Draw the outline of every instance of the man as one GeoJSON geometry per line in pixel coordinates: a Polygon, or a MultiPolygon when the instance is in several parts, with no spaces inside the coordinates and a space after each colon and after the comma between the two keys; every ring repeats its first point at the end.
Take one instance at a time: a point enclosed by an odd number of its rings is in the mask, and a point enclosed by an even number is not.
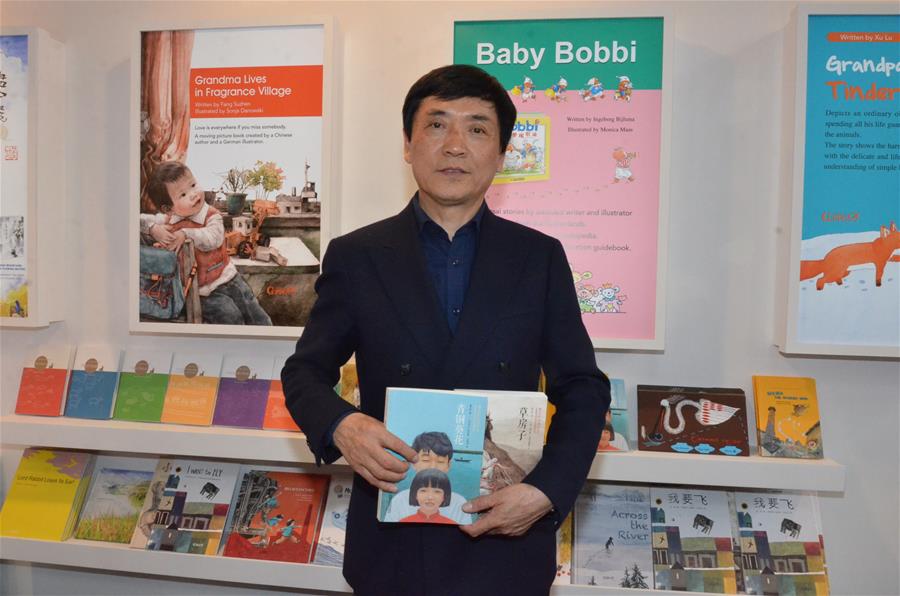
{"type": "Polygon", "coordinates": [[[596,367],[593,350],[583,324],[562,244],[548,236],[494,216],[485,206],[484,195],[502,164],[515,120],[515,108],[501,84],[477,67],[457,65],[435,69],[413,84],[403,105],[404,159],[411,165],[419,190],[402,213],[331,241],[317,286],[318,298],[302,337],[281,373],[289,410],[305,433],[318,462],[330,463],[342,455],[356,472],[348,522],[343,575],[359,594],[546,594],[555,575],[555,530],[572,506],[594,458],[609,401],[609,381],[596,367]],[[481,514],[476,522],[462,526],[380,523],[375,519],[378,488],[393,492],[418,454],[382,425],[386,386],[534,390],[542,367],[547,375],[549,400],[557,406],[541,461],[523,481],[467,503],[465,512],[481,514]],[[362,411],[356,410],[333,393],[340,365],[356,352],[362,411]]]}

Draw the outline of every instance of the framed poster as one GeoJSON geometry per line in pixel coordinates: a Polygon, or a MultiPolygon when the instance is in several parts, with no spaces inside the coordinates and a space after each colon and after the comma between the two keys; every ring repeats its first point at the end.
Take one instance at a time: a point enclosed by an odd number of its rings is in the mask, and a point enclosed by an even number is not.
{"type": "Polygon", "coordinates": [[[454,62],[477,65],[496,77],[508,91],[519,113],[502,167],[486,197],[490,208],[499,215],[554,236],[562,242],[570,262],[583,319],[595,348],[662,349],[664,345],[664,276],[665,272],[667,161],[669,97],[669,19],[657,15],[641,17],[456,22],[454,32],[454,62]]]}
{"type": "Polygon", "coordinates": [[[65,196],[64,175],[65,129],[64,46],[39,29],[3,28],[0,32],[0,186],[0,327],[43,327],[63,318],[64,306],[64,247],[65,196]]]}
{"type": "Polygon", "coordinates": [[[798,10],[797,93],[795,119],[794,176],[786,327],[780,348],[784,353],[900,357],[900,143],[900,12],[885,5],[801,6],[798,10]]]}
{"type": "Polygon", "coordinates": [[[130,327],[131,331],[271,337],[297,337],[308,319],[325,244],[336,229],[339,211],[329,175],[331,29],[326,23],[205,29],[140,31],[133,68],[132,132],[133,172],[131,215],[130,327]]]}

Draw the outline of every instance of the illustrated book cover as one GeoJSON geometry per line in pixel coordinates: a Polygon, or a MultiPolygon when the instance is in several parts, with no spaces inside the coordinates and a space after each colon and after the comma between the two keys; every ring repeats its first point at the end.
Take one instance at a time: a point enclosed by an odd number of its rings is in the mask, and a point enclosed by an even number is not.
{"type": "Polygon", "coordinates": [[[311,474],[299,472],[295,469],[255,466],[251,469],[244,467],[232,509],[223,552],[223,556],[300,563],[309,563],[313,556],[321,525],[329,481],[328,474],[311,474]]]}
{"type": "Polygon", "coordinates": [[[326,504],[313,563],[328,566],[342,567],[345,548],[346,530],[350,498],[352,493],[353,475],[348,473],[334,473],[331,477],[326,504]]]}
{"type": "Polygon", "coordinates": [[[638,450],[731,456],[749,456],[747,405],[744,391],[736,388],[711,388],[638,385],[637,390],[638,422],[639,431],[638,450]]]}
{"type": "Polygon", "coordinates": [[[113,418],[120,420],[143,422],[160,422],[172,363],[172,352],[141,349],[131,349],[126,351],[119,383],[113,418]]]}
{"type": "Polygon", "coordinates": [[[89,490],[75,531],[74,538],[128,544],[132,536],[158,462],[158,457],[137,457],[100,455],[96,458],[89,490]]]}
{"type": "Polygon", "coordinates": [[[649,487],[587,482],[575,501],[574,512],[573,582],[577,584],[624,588],[653,588],[653,564],[651,548],[650,498],[649,487]]]}
{"type": "Polygon", "coordinates": [[[815,379],[801,377],[753,376],[753,382],[756,410],[759,455],[764,456],[813,459],[823,458],[823,445],[815,379]]]}
{"type": "Polygon", "coordinates": [[[570,512],[557,530],[556,535],[556,555],[557,559],[556,572],[553,585],[571,585],[573,579],[572,570],[573,530],[573,514],[570,512]]]}
{"type": "Polygon", "coordinates": [[[263,425],[273,372],[273,357],[249,354],[247,355],[226,355],[224,360],[213,421],[214,425],[261,429],[263,425]]]}
{"type": "Polygon", "coordinates": [[[79,345],[76,350],[76,354],[68,385],[66,402],[64,410],[65,416],[78,418],[97,419],[107,419],[111,417],[118,384],[121,351],[105,345],[79,345]]]}
{"type": "Polygon", "coordinates": [[[472,523],[473,516],[462,511],[462,504],[480,495],[481,477],[483,462],[488,399],[484,394],[409,388],[388,388],[386,392],[385,411],[386,428],[418,452],[418,461],[410,466],[406,478],[397,484],[398,493],[379,491],[377,519],[384,522],[462,524],[472,523]]]}
{"type": "Polygon", "coordinates": [[[745,593],[758,595],[779,594],[805,594],[819,596],[829,594],[829,589],[822,536],[815,495],[769,491],[755,492],[736,492],[734,498],[737,530],[739,534],[739,562],[743,575],[745,593]]]}
{"type": "Polygon", "coordinates": [[[282,430],[299,432],[300,430],[286,406],[282,382],[280,379],[273,379],[270,386],[266,406],[263,422],[263,428],[267,430],[282,430]]]}
{"type": "Polygon", "coordinates": [[[174,356],[169,382],[165,394],[160,422],[204,426],[209,426],[212,422],[222,363],[222,355],[187,352],[178,352],[174,356]]]}
{"type": "Polygon", "coordinates": [[[62,541],[70,536],[88,485],[93,457],[91,454],[71,451],[27,448],[23,453],[9,489],[0,516],[0,535],[10,537],[62,541]]]}
{"type": "Polygon", "coordinates": [[[42,347],[26,357],[21,375],[15,413],[21,415],[62,416],[67,382],[74,355],[71,346],[54,345],[42,347]]]}
{"type": "Polygon", "coordinates": [[[163,458],[159,460],[130,543],[133,548],[198,554],[215,555],[218,550],[241,465],[207,460],[196,460],[163,458]]]}
{"type": "Polygon", "coordinates": [[[606,415],[606,420],[597,451],[602,452],[614,452],[619,451],[626,452],[630,450],[627,438],[629,422],[624,380],[612,378],[610,381],[611,403],[606,415]]]}
{"type": "Polygon", "coordinates": [[[516,119],[510,139],[505,151],[503,166],[494,179],[494,184],[546,180],[550,179],[550,166],[549,145],[551,120],[547,115],[542,113],[519,113],[516,119]]]}
{"type": "Polygon", "coordinates": [[[736,593],[737,585],[728,494],[726,491],[708,490],[691,487],[650,487],[652,556],[654,573],[654,588],[661,590],[681,590],[712,593],[736,593]]]}
{"type": "Polygon", "coordinates": [[[547,397],[543,392],[533,391],[460,390],[466,393],[486,395],[487,399],[487,417],[485,423],[484,451],[481,478],[481,495],[489,494],[504,487],[520,482],[534,469],[542,456],[547,422],[547,397]]]}

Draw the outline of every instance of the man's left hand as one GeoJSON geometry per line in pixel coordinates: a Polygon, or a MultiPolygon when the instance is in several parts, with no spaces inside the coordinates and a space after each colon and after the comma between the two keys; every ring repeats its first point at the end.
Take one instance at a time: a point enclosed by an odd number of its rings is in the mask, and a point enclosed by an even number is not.
{"type": "Polygon", "coordinates": [[[483,534],[518,536],[522,535],[538,520],[553,509],[551,501],[540,489],[525,483],[518,483],[503,488],[489,495],[481,496],[465,504],[462,510],[468,513],[484,513],[475,523],[460,526],[461,530],[472,537],[477,537],[483,534]]]}

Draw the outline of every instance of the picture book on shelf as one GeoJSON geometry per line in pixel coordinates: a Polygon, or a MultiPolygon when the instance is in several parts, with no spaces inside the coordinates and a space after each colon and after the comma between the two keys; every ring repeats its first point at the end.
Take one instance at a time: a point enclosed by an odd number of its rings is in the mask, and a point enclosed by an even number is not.
{"type": "Polygon", "coordinates": [[[660,590],[681,590],[712,593],[736,593],[737,586],[728,495],[727,491],[711,490],[689,487],[650,487],[652,556],[654,572],[654,588],[660,590]]]}
{"type": "Polygon", "coordinates": [[[710,388],[637,385],[638,425],[639,429],[638,450],[729,456],[749,456],[747,405],[744,392],[736,388],[710,388]]]}
{"type": "Polygon", "coordinates": [[[547,419],[547,396],[541,392],[520,391],[460,390],[467,393],[487,396],[487,417],[485,423],[484,454],[481,475],[481,494],[485,495],[505,487],[522,481],[526,475],[534,469],[542,457],[547,419]]]}
{"type": "Polygon", "coordinates": [[[163,458],[159,460],[130,543],[130,547],[154,550],[213,555],[217,553],[228,514],[230,504],[240,468],[239,464],[226,463],[208,460],[163,458]]]}
{"type": "Polygon", "coordinates": [[[282,382],[280,379],[273,379],[270,385],[263,422],[263,429],[270,430],[301,431],[296,424],[286,406],[282,382]]]}
{"type": "Polygon", "coordinates": [[[71,534],[88,485],[93,456],[87,453],[59,450],[27,448],[23,453],[9,489],[0,516],[0,536],[58,541],[66,540],[71,534]]]}
{"type": "Polygon", "coordinates": [[[128,349],[125,354],[116,398],[113,419],[143,422],[160,422],[172,363],[172,352],[141,349],[128,349]]]}
{"type": "Polygon", "coordinates": [[[67,382],[74,355],[71,346],[60,345],[42,346],[26,356],[20,380],[15,413],[21,415],[62,416],[67,382]]]}
{"type": "Polygon", "coordinates": [[[213,419],[213,425],[259,429],[263,427],[270,386],[273,375],[273,361],[272,356],[250,355],[225,355],[213,419]]]}
{"type": "Polygon", "coordinates": [[[577,498],[574,509],[573,583],[621,588],[653,588],[653,564],[651,547],[650,496],[649,487],[587,482],[577,498]]]}
{"type": "Polygon", "coordinates": [[[815,379],[800,377],[763,376],[753,376],[754,394],[755,398],[759,452],[760,456],[818,459],[823,457],[823,445],[815,379]]]}
{"type": "Polygon", "coordinates": [[[734,496],[735,512],[739,537],[739,565],[743,574],[744,589],[747,594],[806,594],[819,596],[828,594],[829,590],[821,528],[815,495],[771,491],[753,492],[735,491],[734,496]]]}
{"type": "Polygon", "coordinates": [[[317,542],[329,483],[329,475],[301,473],[295,469],[255,466],[251,469],[244,467],[232,509],[223,552],[223,556],[300,563],[310,563],[317,542]]]}
{"type": "Polygon", "coordinates": [[[353,477],[352,473],[333,473],[331,478],[326,504],[314,557],[312,563],[329,566],[342,567],[345,548],[346,528],[349,509],[349,503],[352,492],[353,477]]]}
{"type": "Polygon", "coordinates": [[[556,553],[557,557],[556,574],[552,585],[571,585],[573,579],[572,570],[573,530],[573,515],[571,511],[560,525],[556,533],[556,553]]]}
{"type": "Polygon", "coordinates": [[[379,491],[377,519],[384,522],[463,524],[471,523],[473,516],[462,511],[462,504],[479,496],[484,453],[485,425],[487,413],[487,396],[470,393],[410,388],[387,388],[385,405],[385,424],[388,430],[413,448],[419,454],[417,463],[410,465],[406,477],[397,484],[398,493],[379,491]]]}
{"type": "Polygon", "coordinates": [[[625,388],[623,379],[610,379],[611,403],[606,415],[606,421],[597,450],[599,452],[629,451],[629,445],[627,440],[629,421],[625,388]]]}
{"type": "Polygon", "coordinates": [[[160,422],[204,426],[209,426],[212,422],[223,356],[205,353],[177,352],[174,357],[161,415],[160,422]]]}
{"type": "Polygon", "coordinates": [[[84,503],[75,533],[75,538],[127,544],[132,536],[158,462],[158,457],[137,457],[100,455],[96,458],[88,495],[84,503]]]}
{"type": "Polygon", "coordinates": [[[67,417],[94,419],[110,419],[118,384],[121,351],[104,345],[97,346],[81,345],[76,348],[76,354],[69,381],[64,412],[67,417]]]}

